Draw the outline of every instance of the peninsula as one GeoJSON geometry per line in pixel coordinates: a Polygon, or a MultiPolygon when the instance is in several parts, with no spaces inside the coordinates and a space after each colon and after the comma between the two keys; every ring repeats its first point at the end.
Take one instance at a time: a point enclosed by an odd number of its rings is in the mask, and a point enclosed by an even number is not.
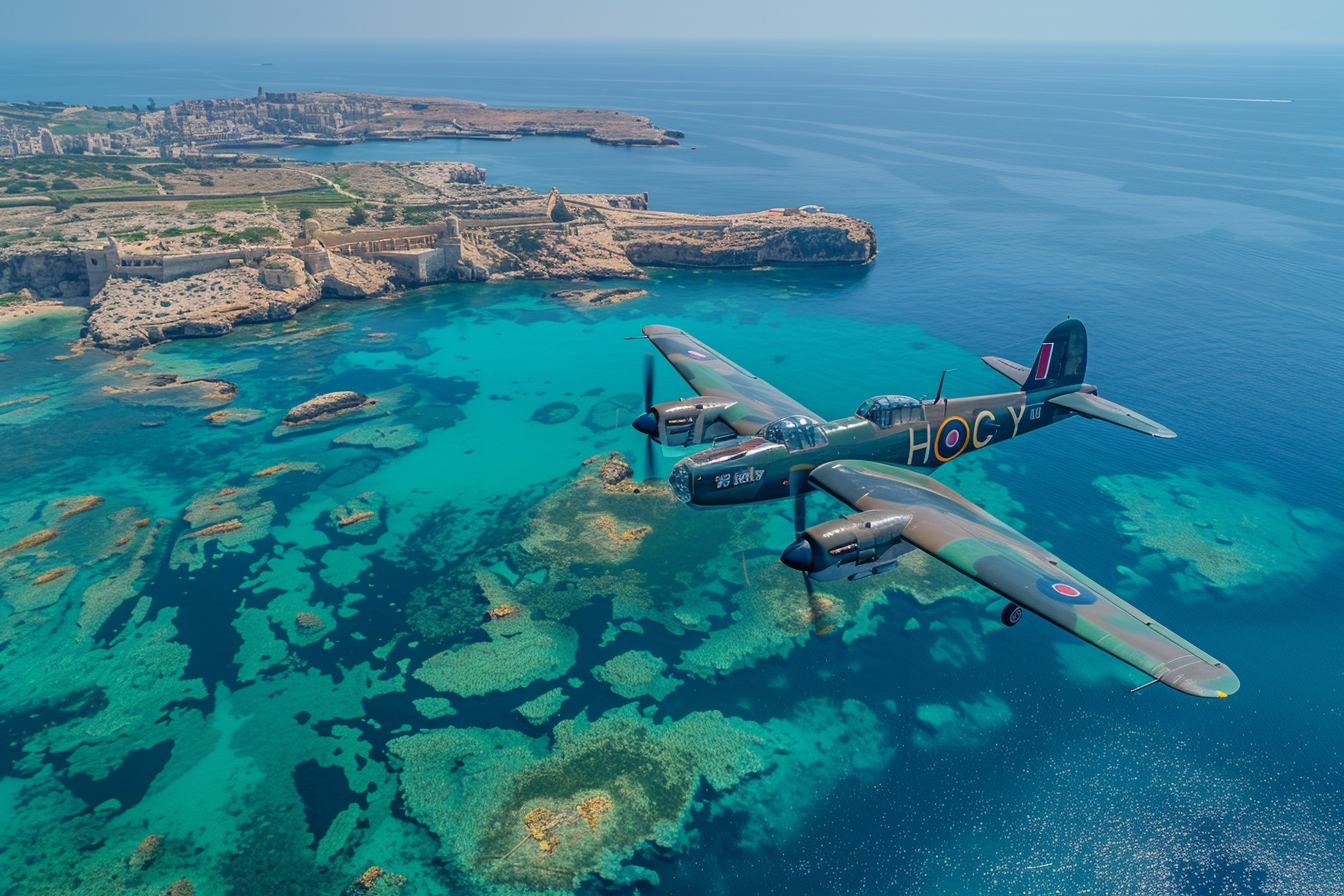
{"type": "Polygon", "coordinates": [[[160,157],[226,149],[355,143],[367,140],[468,139],[512,139],[527,135],[581,136],[603,144],[634,146],[676,145],[683,133],[659,129],[647,118],[615,110],[496,108],[482,103],[451,98],[383,96],[359,93],[275,93],[259,88],[255,96],[242,98],[185,100],[160,108],[150,99],[144,108],[81,106],[58,103],[0,103],[0,157],[28,154],[113,153],[160,157]]]}
{"type": "MultiPolygon", "coordinates": [[[[514,136],[525,133],[570,134],[608,143],[674,144],[676,139],[638,116],[600,110],[498,110],[457,100],[414,100],[354,94],[260,94],[256,100],[190,101],[142,114],[116,154],[91,150],[98,132],[88,132],[83,146],[47,129],[22,155],[14,141],[0,171],[0,314],[22,313],[52,300],[88,308],[86,336],[99,349],[132,350],[168,339],[222,335],[241,323],[288,318],[324,296],[359,299],[432,283],[517,278],[569,281],[640,280],[650,265],[715,268],[791,263],[864,264],[876,257],[876,238],[869,223],[815,206],[776,208],[731,215],[706,216],[650,210],[648,194],[563,194],[487,182],[485,169],[463,162],[378,162],[309,164],[236,149],[266,140],[391,139],[414,136],[514,136]],[[142,141],[157,142],[157,155],[148,158],[142,141]]],[[[644,295],[640,289],[559,289],[558,299],[593,307],[644,295]]],[[[8,106],[0,106],[0,118],[13,135],[8,106]]]]}

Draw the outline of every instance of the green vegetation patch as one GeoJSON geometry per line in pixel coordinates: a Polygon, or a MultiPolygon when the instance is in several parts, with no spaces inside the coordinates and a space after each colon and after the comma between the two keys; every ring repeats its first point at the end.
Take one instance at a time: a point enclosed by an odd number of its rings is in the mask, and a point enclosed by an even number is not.
{"type": "Polygon", "coordinates": [[[285,210],[344,207],[352,206],[355,201],[329,188],[325,188],[270,195],[224,197],[216,199],[195,200],[188,203],[187,209],[191,212],[212,212],[235,211],[258,212],[265,208],[285,210]]]}
{"type": "Polygon", "coordinates": [[[49,116],[49,128],[54,135],[80,135],[93,133],[118,131],[133,127],[137,124],[137,117],[134,113],[117,111],[88,109],[82,111],[49,116]]]}
{"type": "Polygon", "coordinates": [[[190,228],[170,227],[159,231],[159,236],[165,238],[184,236],[194,234],[201,234],[213,236],[220,235],[220,231],[217,230],[212,226],[208,224],[190,228]]]}
{"type": "Polygon", "coordinates": [[[151,184],[127,184],[115,186],[85,189],[67,192],[53,191],[53,197],[71,202],[87,202],[127,197],[153,196],[158,194],[157,187],[151,184]]]}
{"type": "Polygon", "coordinates": [[[134,172],[129,164],[117,157],[35,156],[6,160],[0,164],[0,178],[11,175],[49,175],[74,179],[99,177],[112,180],[135,182],[145,180],[134,172]]]}
{"type": "Polygon", "coordinates": [[[279,230],[273,227],[259,226],[252,226],[236,232],[222,235],[218,238],[221,244],[234,245],[245,243],[250,243],[254,244],[263,243],[279,238],[281,234],[279,230]]]}

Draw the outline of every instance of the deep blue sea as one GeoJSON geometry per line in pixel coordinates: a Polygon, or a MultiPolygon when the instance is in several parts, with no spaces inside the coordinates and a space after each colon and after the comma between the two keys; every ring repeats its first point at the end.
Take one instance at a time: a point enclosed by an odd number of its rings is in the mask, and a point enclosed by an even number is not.
{"type": "MultiPolygon", "coordinates": [[[[649,192],[651,208],[712,214],[814,203],[873,223],[880,256],[867,268],[655,272],[646,299],[588,313],[554,306],[538,283],[451,285],[304,312],[303,325],[345,327],[310,341],[272,324],[144,352],[159,371],[226,376],[258,421],[219,429],[201,422],[202,408],[125,406],[102,392],[112,359],[95,352],[55,363],[79,325],[67,317],[0,329],[0,402],[41,392],[55,397],[22,417],[1,413],[0,545],[57,522],[48,501],[87,494],[166,523],[145,568],[118,567],[108,528],[50,541],[51,557],[0,570],[0,650],[0,864],[30,887],[45,879],[89,893],[152,892],[185,875],[200,894],[337,892],[372,863],[410,877],[403,893],[471,892],[451,854],[452,811],[484,800],[473,789],[410,793],[406,742],[448,728],[529,738],[542,756],[556,721],[597,716],[628,703],[587,671],[625,651],[648,651],[683,685],[639,710],[661,724],[710,710],[764,728],[776,758],[732,788],[701,784],[676,836],[638,849],[629,863],[654,873],[583,879],[581,892],[881,894],[1315,894],[1344,892],[1344,612],[1338,574],[1344,531],[1344,50],[1142,47],[405,44],[401,46],[13,49],[0,56],[0,99],[113,105],[318,89],[464,97],[498,105],[616,107],[686,134],[681,148],[614,149],[571,138],[364,144],[293,152],[306,160],[462,159],[486,167],[488,181],[570,192],[649,192]],[[656,321],[681,326],[810,407],[837,418],[874,393],[932,394],[945,367],[953,395],[1004,389],[979,355],[1029,360],[1043,335],[1066,315],[1083,319],[1091,336],[1088,378],[1105,395],[1177,430],[1172,442],[1076,419],[954,463],[939,476],[1232,667],[1243,685],[1228,701],[1199,701],[1160,687],[1128,692],[1144,680],[1034,617],[1007,631],[983,595],[925,595],[918,580],[892,585],[846,629],[762,649],[747,570],[766,582],[788,536],[787,507],[721,517],[760,541],[716,557],[721,531],[688,509],[662,523],[683,540],[629,566],[649,590],[676,582],[677,613],[620,614],[621,598],[595,599],[561,620],[579,639],[571,669],[505,692],[450,697],[457,714],[432,717],[411,702],[436,695],[415,673],[432,654],[486,637],[415,621],[411,597],[469,560],[510,580],[527,529],[597,452],[642,453],[638,435],[617,424],[638,386],[640,348],[621,339],[656,321]],[[399,421],[419,428],[421,444],[399,452],[332,446],[331,433],[286,441],[267,436],[284,409],[334,387],[376,392],[413,385],[420,396],[399,421]],[[178,552],[189,506],[232,499],[261,528],[229,550],[208,542],[195,565],[178,552]],[[751,647],[729,675],[698,674],[693,649],[737,623],[751,647]],[[134,584],[94,636],[77,625],[95,583],[134,584]],[[365,536],[335,532],[328,515],[372,491],[380,526],[365,536]],[[65,561],[78,568],[58,602],[42,604],[23,579],[65,561]],[[524,722],[513,709],[560,686],[565,706],[543,726],[524,722]],[[145,834],[165,835],[164,856],[129,880],[126,859],[145,834]],[[322,464],[323,472],[288,473],[256,495],[252,473],[277,463],[322,464]],[[572,422],[543,426],[531,414],[554,400],[578,409],[572,422]],[[304,609],[328,620],[321,637],[293,627],[304,609]]],[[[663,365],[658,397],[675,398],[679,384],[663,365]]]]}

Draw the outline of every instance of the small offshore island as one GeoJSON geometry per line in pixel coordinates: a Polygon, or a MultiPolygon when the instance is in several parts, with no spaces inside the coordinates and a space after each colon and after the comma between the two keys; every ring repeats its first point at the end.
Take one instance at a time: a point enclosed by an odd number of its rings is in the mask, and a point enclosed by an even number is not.
{"type": "MultiPolygon", "coordinates": [[[[585,281],[644,278],[646,266],[721,268],[787,263],[865,264],[876,256],[876,236],[869,223],[810,205],[715,217],[649,210],[648,195],[568,194],[486,183],[486,170],[465,162],[386,162],[311,164],[260,155],[258,149],[310,144],[436,138],[511,139],[530,134],[581,136],[600,143],[627,146],[676,146],[682,133],[657,129],[648,119],[616,111],[583,109],[497,109],[461,100],[326,93],[270,93],[260,90],[254,99],[184,101],[148,111],[40,104],[0,104],[0,314],[19,315],[60,304],[88,307],[87,337],[95,347],[124,352],[173,338],[220,336],[242,323],[289,318],[323,296],[360,299],[433,283],[515,278],[585,281]]],[[[639,289],[560,289],[555,298],[578,305],[603,305],[644,295],[639,289]]]]}

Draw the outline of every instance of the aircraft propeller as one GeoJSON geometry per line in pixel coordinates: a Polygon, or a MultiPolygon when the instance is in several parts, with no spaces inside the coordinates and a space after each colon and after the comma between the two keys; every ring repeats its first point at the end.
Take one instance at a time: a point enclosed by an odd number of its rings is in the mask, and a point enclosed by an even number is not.
{"type": "Polygon", "coordinates": [[[652,410],[654,399],[654,372],[655,362],[652,354],[647,352],[643,356],[643,399],[646,412],[638,417],[632,425],[638,431],[645,435],[644,473],[646,478],[656,477],[654,445],[654,437],[658,431],[657,420],[652,410]]]}
{"type": "MultiPolygon", "coordinates": [[[[789,493],[793,503],[795,542],[787,548],[785,553],[805,549],[810,553],[810,546],[803,536],[806,527],[806,492],[804,488],[809,475],[808,470],[791,470],[789,474],[789,493]]],[[[815,614],[815,595],[812,581],[806,570],[806,562],[798,566],[802,575],[810,606],[815,614]]]]}

